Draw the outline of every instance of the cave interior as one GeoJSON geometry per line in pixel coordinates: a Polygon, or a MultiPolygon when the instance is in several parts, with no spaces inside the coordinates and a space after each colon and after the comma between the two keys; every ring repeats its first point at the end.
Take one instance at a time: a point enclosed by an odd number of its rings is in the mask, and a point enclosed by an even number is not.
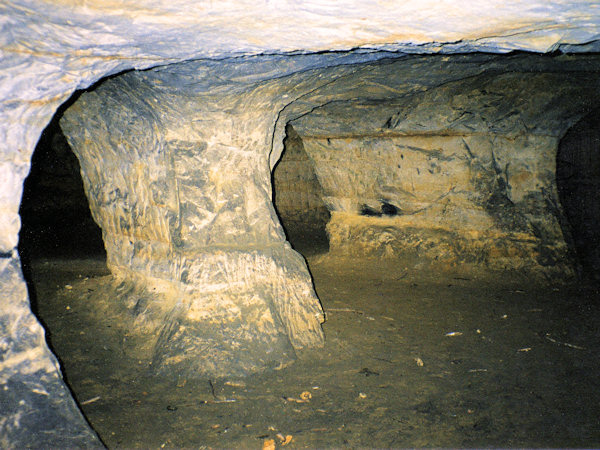
{"type": "Polygon", "coordinates": [[[267,441],[302,446],[592,446],[600,444],[598,381],[591,375],[598,367],[598,269],[600,265],[600,108],[600,56],[593,54],[504,54],[408,55],[383,53],[366,62],[346,61],[332,52],[330,66],[312,68],[309,55],[191,61],[113,76],[76,95],[59,110],[38,141],[22,196],[19,250],[34,312],[44,325],[51,347],[61,362],[63,374],[88,421],[107,446],[256,446],[267,441]],[[214,64],[224,65],[219,83],[210,78],[214,64]]]}

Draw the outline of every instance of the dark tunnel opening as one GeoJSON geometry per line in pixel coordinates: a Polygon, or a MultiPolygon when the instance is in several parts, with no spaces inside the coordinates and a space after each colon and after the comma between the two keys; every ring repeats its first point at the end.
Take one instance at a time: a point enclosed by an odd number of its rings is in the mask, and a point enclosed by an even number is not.
{"type": "Polygon", "coordinates": [[[60,265],[57,261],[63,261],[65,268],[72,261],[85,259],[96,261],[98,266],[105,266],[106,257],[101,230],[93,220],[81,178],[79,162],[69,146],[58,124],[59,114],[57,114],[43,132],[32,156],[30,172],[24,184],[22,200],[19,212],[21,219],[21,226],[18,249],[22,263],[23,273],[28,286],[32,308],[36,315],[40,315],[38,299],[45,294],[36,292],[34,277],[44,276],[60,278],[54,266],[60,265]]]}
{"type": "Polygon", "coordinates": [[[49,256],[56,257],[66,257],[97,256],[105,254],[101,230],[92,218],[82,182],[79,163],[69,146],[58,124],[57,119],[53,119],[41,136],[32,157],[30,173],[25,182],[22,200],[19,212],[22,221],[19,244],[19,253],[27,255],[25,259],[49,256]]]}
{"type": "MultiPolygon", "coordinates": [[[[31,310],[43,326],[47,343],[60,364],[61,374],[70,393],[81,408],[83,399],[77,394],[81,389],[77,382],[77,368],[82,364],[74,358],[76,352],[66,347],[64,342],[72,342],[75,347],[85,347],[79,340],[87,331],[77,316],[72,317],[71,323],[64,321],[65,316],[72,315],[71,305],[61,303],[59,292],[69,292],[74,281],[83,281],[89,278],[107,275],[106,256],[101,230],[92,218],[81,175],[79,162],[67,142],[58,123],[61,116],[62,107],[52,119],[41,135],[32,156],[29,174],[24,183],[19,213],[21,220],[18,249],[23,274],[27,287],[31,310]]],[[[91,352],[88,346],[85,351],[91,352]]]]}
{"type": "Polygon", "coordinates": [[[564,210],[570,229],[571,239],[580,266],[582,278],[599,283],[600,253],[600,189],[600,108],[591,112],[569,129],[560,142],[557,155],[557,186],[560,200],[564,210]]]}
{"type": "Polygon", "coordinates": [[[329,249],[329,243],[326,226],[330,219],[330,213],[323,199],[324,193],[315,171],[314,163],[306,152],[301,138],[289,123],[286,127],[286,134],[283,153],[274,169],[272,174],[273,196],[273,202],[288,240],[294,248],[306,256],[318,253],[326,253],[329,249]]]}

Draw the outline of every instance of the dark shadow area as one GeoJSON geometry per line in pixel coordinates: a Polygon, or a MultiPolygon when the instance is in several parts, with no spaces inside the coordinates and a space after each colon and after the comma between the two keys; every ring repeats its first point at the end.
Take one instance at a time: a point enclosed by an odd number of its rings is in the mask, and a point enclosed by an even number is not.
{"type": "Polygon", "coordinates": [[[55,118],[44,131],[32,157],[30,173],[25,182],[23,196],[19,213],[22,221],[19,245],[19,252],[33,258],[46,256],[53,257],[67,257],[98,256],[104,254],[104,248],[101,231],[92,218],[82,182],[79,163],[66,141],[55,118]]]}
{"type": "Polygon", "coordinates": [[[560,200],[566,216],[570,230],[566,230],[565,235],[570,234],[572,243],[575,249],[583,278],[589,281],[599,282],[600,254],[600,109],[595,109],[569,129],[560,142],[557,154],[557,186],[560,200]]]}
{"type": "Polygon", "coordinates": [[[79,162],[69,145],[60,127],[59,122],[65,110],[74,104],[83,92],[92,91],[107,80],[117,77],[134,69],[131,69],[102,78],[86,89],[75,91],[66,102],[59,106],[52,119],[42,133],[32,156],[29,174],[24,183],[23,193],[19,213],[21,220],[18,249],[27,283],[31,285],[27,275],[30,271],[30,261],[40,259],[59,259],[63,260],[89,258],[106,263],[106,255],[101,230],[92,217],[83,184],[79,162]]]}
{"type": "Polygon", "coordinates": [[[32,156],[30,172],[24,184],[23,195],[19,212],[21,219],[21,227],[18,247],[24,276],[27,283],[33,312],[38,315],[38,293],[35,288],[33,265],[41,266],[40,260],[73,260],[89,258],[105,262],[106,256],[101,231],[92,218],[81,178],[79,162],[71,150],[58,124],[59,114],[58,112],[43,132],[32,156]]]}
{"type": "Polygon", "coordinates": [[[315,172],[314,164],[305,150],[301,138],[289,123],[286,127],[286,136],[284,140],[284,150],[280,159],[274,169],[272,174],[273,196],[273,202],[288,239],[294,248],[305,256],[320,253],[326,253],[329,249],[329,242],[326,230],[326,226],[330,218],[330,213],[323,200],[324,192],[315,172]]]}

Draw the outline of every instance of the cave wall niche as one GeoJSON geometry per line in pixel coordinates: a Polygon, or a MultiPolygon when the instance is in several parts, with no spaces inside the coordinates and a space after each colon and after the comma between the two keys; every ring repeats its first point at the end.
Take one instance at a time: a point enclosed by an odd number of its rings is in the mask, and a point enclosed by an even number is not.
{"type": "Polygon", "coordinates": [[[328,239],[326,231],[326,226],[330,219],[330,213],[323,199],[324,195],[323,189],[315,173],[314,163],[305,151],[302,140],[291,125],[287,125],[284,143],[284,150],[279,161],[273,171],[273,201],[285,231],[288,239],[294,247],[305,255],[309,253],[328,251],[328,239]]]}
{"type": "Polygon", "coordinates": [[[600,230],[598,226],[600,220],[600,109],[595,109],[571,127],[560,141],[557,156],[557,184],[561,202],[567,218],[567,223],[583,276],[593,280],[599,281],[598,269],[600,268],[600,230]]]}

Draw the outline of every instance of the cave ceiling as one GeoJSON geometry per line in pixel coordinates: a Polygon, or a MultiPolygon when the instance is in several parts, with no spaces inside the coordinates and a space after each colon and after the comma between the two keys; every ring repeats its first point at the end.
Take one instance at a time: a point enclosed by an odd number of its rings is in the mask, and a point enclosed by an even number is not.
{"type": "MultiPolygon", "coordinates": [[[[299,70],[329,65],[332,55],[323,52],[356,50],[350,57],[354,62],[371,60],[373,50],[406,53],[462,53],[475,51],[504,53],[516,50],[539,52],[593,52],[598,50],[599,14],[595,1],[509,2],[500,1],[470,2],[468,9],[456,2],[429,1],[420,3],[358,0],[343,3],[328,1],[306,3],[290,0],[257,2],[243,1],[204,2],[172,1],[63,1],[19,0],[4,2],[0,7],[0,72],[0,94],[3,106],[0,110],[0,139],[6,147],[0,164],[1,204],[9,213],[0,217],[0,228],[7,231],[0,238],[1,251],[9,251],[17,243],[18,219],[17,213],[22,181],[28,172],[30,155],[41,133],[57,109],[75,90],[87,88],[102,78],[131,69],[145,69],[193,59],[211,59],[210,65],[222,76],[218,60],[240,56],[239,64],[245,63],[245,56],[282,54],[289,55],[313,53],[312,57],[305,57],[285,64],[299,70]]],[[[271,67],[273,77],[280,76],[280,67],[271,67]]]]}

